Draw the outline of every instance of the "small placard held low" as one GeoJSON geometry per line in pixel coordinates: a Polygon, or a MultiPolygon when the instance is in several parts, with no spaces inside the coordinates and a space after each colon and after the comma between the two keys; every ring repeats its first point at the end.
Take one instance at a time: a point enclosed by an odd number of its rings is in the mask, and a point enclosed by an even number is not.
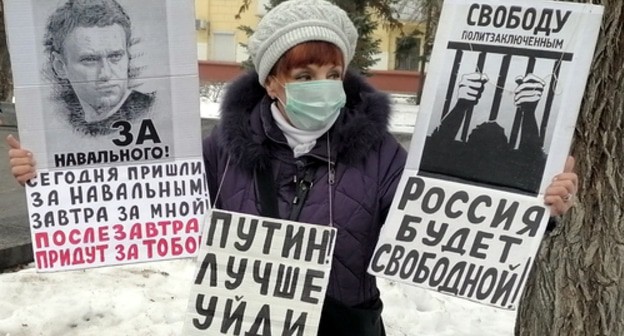
{"type": "Polygon", "coordinates": [[[316,336],[331,267],[337,229],[331,227],[280,220],[218,210],[213,210],[206,218],[198,259],[198,263],[184,324],[182,335],[281,335],[316,336]]]}

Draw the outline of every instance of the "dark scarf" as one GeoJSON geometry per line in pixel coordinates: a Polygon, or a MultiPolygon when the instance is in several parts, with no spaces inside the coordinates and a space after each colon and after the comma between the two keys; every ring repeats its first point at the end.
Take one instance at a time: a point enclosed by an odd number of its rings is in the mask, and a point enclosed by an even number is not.
{"type": "MultiPolygon", "coordinates": [[[[219,140],[235,164],[248,170],[252,170],[258,166],[263,166],[270,157],[271,146],[259,122],[262,114],[270,113],[269,108],[271,101],[264,88],[258,83],[258,74],[254,71],[249,71],[238,78],[228,86],[221,108],[221,132],[219,140]]],[[[349,70],[344,78],[344,86],[347,97],[347,103],[340,116],[330,131],[336,152],[342,162],[348,164],[357,162],[365,158],[369,151],[380,143],[386,134],[391,110],[388,96],[384,93],[377,91],[361,76],[349,70]]]]}

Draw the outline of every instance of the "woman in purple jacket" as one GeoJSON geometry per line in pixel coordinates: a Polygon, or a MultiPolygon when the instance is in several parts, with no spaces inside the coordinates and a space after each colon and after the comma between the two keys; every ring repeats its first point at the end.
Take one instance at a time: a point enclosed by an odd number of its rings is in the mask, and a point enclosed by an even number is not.
{"type": "MultiPolygon", "coordinates": [[[[388,97],[372,88],[361,76],[346,70],[354,54],[358,35],[356,29],[344,11],[328,2],[319,0],[290,0],[278,5],[263,18],[247,45],[256,70],[240,77],[230,85],[221,107],[221,123],[204,142],[204,155],[211,195],[217,208],[331,226],[338,228],[333,263],[318,335],[385,335],[380,316],[382,305],[375,278],[367,273],[367,267],[405,164],[406,152],[387,130],[390,108],[388,97]]],[[[560,197],[575,192],[574,173],[561,176],[546,200],[566,207],[560,197]]]]}
{"type": "Polygon", "coordinates": [[[381,304],[375,278],[366,271],[381,227],[390,205],[406,159],[406,152],[387,130],[390,107],[388,97],[372,88],[362,77],[345,70],[354,55],[357,37],[356,29],[344,11],[328,2],[317,0],[285,1],[269,12],[262,20],[248,43],[249,49],[256,71],[242,76],[229,85],[221,107],[221,123],[204,142],[204,155],[211,196],[217,208],[332,226],[338,229],[333,262],[319,335],[382,335],[381,304]]]}
{"type": "MultiPolygon", "coordinates": [[[[233,211],[332,226],[338,229],[334,258],[318,335],[345,335],[372,336],[385,335],[381,317],[382,304],[375,278],[366,272],[381,227],[387,214],[406,160],[406,152],[387,130],[390,108],[388,97],[372,88],[361,76],[346,70],[354,55],[358,35],[355,27],[343,10],[324,0],[291,0],[278,5],[263,18],[247,45],[256,69],[235,80],[229,87],[221,107],[221,122],[204,142],[204,157],[211,196],[217,208],[233,211]]],[[[561,174],[548,190],[546,200],[555,215],[565,212],[574,202],[562,199],[576,191],[576,174],[570,172],[561,174]]],[[[14,138],[10,138],[13,174],[22,182],[34,177],[33,160],[14,138]]]]}

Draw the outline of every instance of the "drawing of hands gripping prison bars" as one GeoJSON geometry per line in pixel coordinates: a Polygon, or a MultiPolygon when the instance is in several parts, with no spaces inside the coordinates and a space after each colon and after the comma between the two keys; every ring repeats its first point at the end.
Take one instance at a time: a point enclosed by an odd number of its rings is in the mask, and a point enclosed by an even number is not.
{"type": "Polygon", "coordinates": [[[461,126],[460,140],[466,143],[474,108],[479,101],[485,85],[490,79],[483,71],[486,60],[488,54],[503,54],[488,122],[496,122],[500,108],[501,101],[511,62],[513,57],[527,57],[528,60],[524,76],[518,76],[515,80],[517,86],[514,92],[514,101],[516,108],[512,128],[508,141],[511,148],[521,148],[525,147],[542,148],[556,90],[557,82],[562,62],[572,60],[573,55],[569,53],[465,43],[455,42],[449,42],[448,49],[455,49],[455,56],[441,118],[441,123],[437,131],[437,135],[448,140],[455,139],[461,126]],[[535,115],[538,103],[542,97],[546,82],[534,74],[535,64],[538,59],[554,60],[552,75],[554,79],[547,90],[546,101],[539,128],[535,115]],[[465,51],[479,52],[475,73],[463,74],[457,86],[458,73],[465,51]],[[456,87],[458,88],[456,105],[449,112],[450,104],[456,87]]]}

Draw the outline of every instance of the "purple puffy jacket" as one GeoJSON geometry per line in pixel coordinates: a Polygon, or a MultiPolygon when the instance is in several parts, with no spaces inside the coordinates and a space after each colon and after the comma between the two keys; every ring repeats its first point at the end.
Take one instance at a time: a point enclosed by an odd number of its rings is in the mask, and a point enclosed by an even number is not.
{"type": "Polygon", "coordinates": [[[330,222],[329,183],[333,197],[333,222],[338,231],[327,295],[351,306],[377,298],[379,294],[375,278],[366,272],[381,227],[387,214],[406,160],[406,152],[387,130],[390,111],[389,101],[386,95],[375,90],[359,75],[347,73],[344,82],[348,102],[331,130],[320,138],[310,153],[295,159],[283,134],[273,120],[270,111],[271,100],[259,84],[256,72],[250,72],[240,77],[229,86],[221,107],[221,122],[203,144],[203,151],[211,197],[220,209],[258,215],[259,211],[254,174],[255,167],[272,167],[280,218],[288,218],[296,190],[295,176],[300,179],[307,168],[314,166],[313,186],[300,213],[299,221],[325,225],[330,222]],[[329,157],[327,143],[329,139],[330,144],[329,157]],[[230,162],[225,174],[228,157],[230,162]],[[220,186],[219,196],[215,197],[220,186]]]}

